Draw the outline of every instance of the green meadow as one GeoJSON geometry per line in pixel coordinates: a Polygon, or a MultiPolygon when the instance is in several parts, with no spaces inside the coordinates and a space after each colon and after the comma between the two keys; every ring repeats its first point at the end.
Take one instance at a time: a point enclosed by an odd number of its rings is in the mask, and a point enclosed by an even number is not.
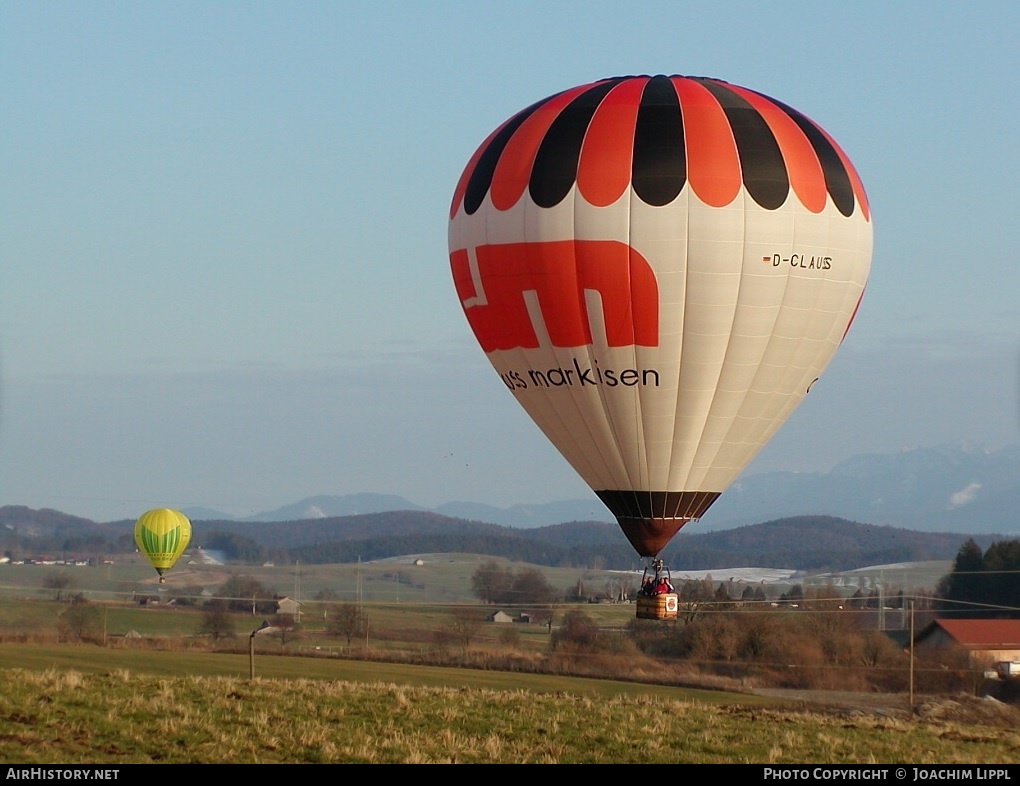
{"type": "MultiPolygon", "coordinates": [[[[470,600],[469,580],[477,560],[454,556],[415,568],[408,565],[324,566],[302,569],[195,567],[174,574],[165,592],[159,592],[149,571],[137,564],[71,569],[71,592],[86,603],[57,602],[45,578],[53,569],[4,566],[0,572],[0,758],[10,764],[227,763],[990,763],[1020,762],[1018,724],[911,715],[902,707],[883,712],[808,707],[742,691],[738,680],[717,691],[685,676],[683,663],[659,686],[654,663],[629,650],[585,660],[583,653],[550,654],[550,629],[545,625],[474,625],[468,639],[445,636],[467,617],[481,619],[488,609],[470,600]],[[330,590],[331,601],[303,600],[300,633],[286,641],[265,633],[255,637],[254,660],[249,657],[250,635],[264,620],[260,613],[230,612],[230,634],[214,641],[200,632],[206,615],[197,593],[243,571],[283,594],[299,589],[302,599],[330,590]],[[333,604],[361,596],[368,627],[351,646],[327,630],[333,604]],[[83,641],[69,635],[69,614],[87,608],[91,627],[83,641]],[[193,591],[196,605],[165,602],[193,591]],[[160,598],[159,605],[139,605],[144,595],[160,598]]],[[[633,607],[623,604],[583,606],[602,631],[617,637],[633,616],[633,607]]],[[[578,580],[578,571],[549,569],[550,580],[565,588],[578,580]]],[[[577,603],[547,609],[558,620],[577,603]]],[[[580,577],[589,582],[607,579],[592,571],[580,577]]]]}
{"type": "MultiPolygon", "coordinates": [[[[288,674],[315,666],[287,662],[265,667],[268,677],[208,676],[218,671],[241,671],[237,657],[182,658],[178,664],[207,674],[174,677],[152,671],[174,671],[173,656],[156,658],[137,673],[120,666],[99,670],[68,667],[66,659],[50,650],[36,657],[53,663],[48,669],[6,669],[0,688],[0,760],[10,764],[245,763],[967,763],[1016,762],[1020,756],[1020,735],[1017,730],[859,715],[830,714],[772,707],[720,695],[707,701],[668,690],[640,691],[584,680],[546,680],[518,675],[443,675],[434,670],[401,667],[357,674],[342,667],[353,679],[288,674]]],[[[88,656],[81,656],[76,665],[87,666],[88,656]]]]}

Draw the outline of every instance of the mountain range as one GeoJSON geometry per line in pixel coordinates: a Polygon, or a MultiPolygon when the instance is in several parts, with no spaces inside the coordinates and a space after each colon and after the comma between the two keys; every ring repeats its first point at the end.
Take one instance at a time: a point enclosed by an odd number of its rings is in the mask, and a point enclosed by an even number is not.
{"type": "MultiPolygon", "coordinates": [[[[1020,448],[989,451],[949,447],[878,456],[857,456],[824,473],[773,473],[751,476],[736,483],[702,521],[685,528],[661,554],[676,568],[697,569],[744,566],[845,569],[885,563],[951,559],[967,537],[973,537],[983,549],[996,540],[1017,537],[1018,483],[1020,476],[1020,448]]],[[[467,552],[547,565],[597,565],[632,569],[637,560],[629,544],[596,499],[498,508],[475,503],[450,503],[429,511],[397,495],[356,494],[314,497],[240,521],[212,510],[187,510],[195,525],[194,546],[231,551],[236,559],[253,563],[267,558],[294,559],[304,564],[378,559],[417,553],[467,552]]],[[[101,523],[53,510],[0,506],[0,548],[11,555],[98,554],[133,550],[132,520],[101,523]]]]}
{"type": "Polygon", "coordinates": [[[722,529],[754,521],[803,514],[830,515],[877,524],[931,532],[992,532],[1020,534],[1020,446],[991,450],[961,446],[946,446],[903,451],[892,455],[875,454],[861,455],[845,460],[826,473],[802,473],[780,472],[755,475],[740,479],[723,495],[702,522],[714,529],[722,529]]]}
{"type": "MultiPolygon", "coordinates": [[[[539,565],[629,570],[640,569],[641,562],[616,524],[601,522],[571,522],[525,529],[448,517],[434,512],[405,510],[289,521],[248,522],[217,520],[194,521],[193,547],[214,552],[234,563],[334,564],[441,553],[476,554],[539,565]]],[[[675,570],[711,570],[719,568],[781,568],[793,571],[846,571],[872,566],[951,560],[967,537],[958,533],[926,533],[860,523],[828,516],[799,516],[701,534],[681,532],[660,555],[675,570]]],[[[0,506],[0,547],[11,560],[44,561],[62,559],[100,559],[134,550],[131,521],[99,523],[51,510],[35,510],[22,506],[0,506]]],[[[982,550],[1001,537],[993,535],[974,535],[982,550]]]]}
{"type": "MultiPolygon", "coordinates": [[[[867,454],[849,458],[827,472],[770,472],[740,478],[690,530],[705,533],[790,516],[826,515],[879,525],[929,532],[1020,534],[1020,446],[991,450],[959,446],[910,449],[894,454],[867,454]]],[[[520,504],[504,508],[473,502],[451,502],[429,509],[396,495],[362,493],[339,496],[317,496],[239,520],[248,521],[290,521],[406,510],[434,512],[445,516],[521,528],[533,528],[571,521],[614,521],[597,497],[537,504],[520,504]]],[[[194,520],[230,520],[234,518],[217,510],[190,508],[184,511],[194,520]]]]}

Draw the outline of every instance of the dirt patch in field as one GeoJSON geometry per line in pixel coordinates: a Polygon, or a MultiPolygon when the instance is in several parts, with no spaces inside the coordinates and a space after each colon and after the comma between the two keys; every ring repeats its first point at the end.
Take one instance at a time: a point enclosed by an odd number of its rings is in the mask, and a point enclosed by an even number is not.
{"type": "Polygon", "coordinates": [[[925,720],[950,721],[959,723],[974,724],[1012,729],[1020,728],[1020,707],[1008,704],[991,697],[977,697],[962,695],[950,698],[932,698],[918,704],[916,708],[917,715],[925,720]]]}
{"type": "Polygon", "coordinates": [[[981,725],[999,728],[1014,729],[1020,728],[1020,707],[989,697],[976,697],[963,694],[951,697],[915,697],[912,710],[909,694],[869,693],[772,689],[758,689],[755,693],[799,703],[814,709],[823,708],[842,713],[861,713],[886,717],[908,718],[913,717],[928,721],[981,725]]]}
{"type": "Polygon", "coordinates": [[[813,690],[777,689],[761,688],[754,691],[758,695],[767,696],[805,705],[809,705],[811,709],[828,708],[838,712],[856,711],[885,716],[910,717],[909,696],[905,694],[813,690]]]}

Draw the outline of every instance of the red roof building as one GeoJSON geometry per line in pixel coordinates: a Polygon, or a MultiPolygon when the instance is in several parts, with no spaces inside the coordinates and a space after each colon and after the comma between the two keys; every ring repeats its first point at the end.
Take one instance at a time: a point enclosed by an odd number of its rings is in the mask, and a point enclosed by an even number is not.
{"type": "Polygon", "coordinates": [[[1010,619],[938,619],[928,625],[917,634],[914,640],[915,651],[920,655],[946,649],[967,651],[972,665],[984,667],[998,661],[1020,661],[1020,620],[1010,619]]]}

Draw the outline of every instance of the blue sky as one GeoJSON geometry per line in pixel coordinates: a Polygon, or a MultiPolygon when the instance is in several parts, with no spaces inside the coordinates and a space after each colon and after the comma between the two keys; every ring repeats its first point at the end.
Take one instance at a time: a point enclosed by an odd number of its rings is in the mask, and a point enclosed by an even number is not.
{"type": "Polygon", "coordinates": [[[14,0],[0,5],[0,282],[0,503],[50,507],[98,519],[132,518],[151,506],[206,506],[242,516],[315,494],[396,493],[426,506],[458,498],[502,505],[588,496],[589,492],[511,398],[473,341],[452,286],[446,248],[447,212],[455,183],[474,148],[503,119],[543,96],[596,78],[630,73],[705,74],[757,89],[796,107],[824,126],[851,156],[868,190],[876,226],[872,280],[854,328],[825,377],[748,470],[826,470],[848,455],[964,441],[996,448],[1020,439],[1020,271],[1013,246],[1020,159],[1014,139],[1020,120],[1020,7],[1007,3],[804,3],[562,2],[42,3],[14,0]]]}

